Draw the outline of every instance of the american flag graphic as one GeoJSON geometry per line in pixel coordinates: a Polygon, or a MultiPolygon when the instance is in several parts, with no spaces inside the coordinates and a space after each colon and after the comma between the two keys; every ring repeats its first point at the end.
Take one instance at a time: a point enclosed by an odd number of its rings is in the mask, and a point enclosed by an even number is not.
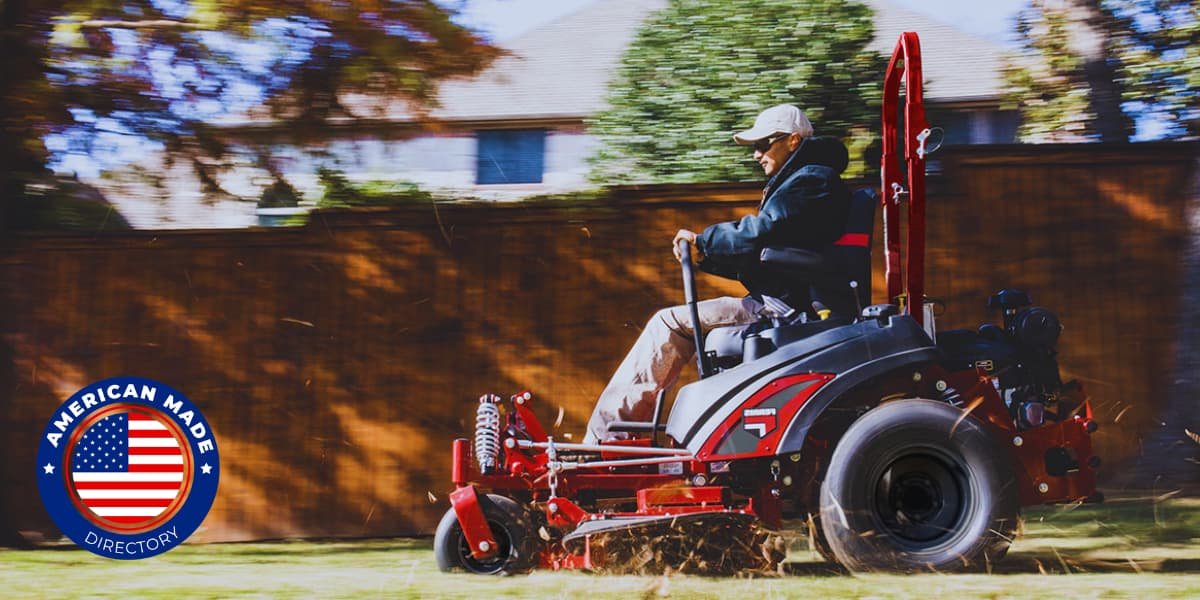
{"type": "Polygon", "coordinates": [[[133,527],[153,521],[174,503],[184,485],[185,457],[178,441],[165,424],[147,414],[131,411],[105,417],[88,428],[77,442],[69,458],[70,478],[81,501],[93,514],[105,521],[125,527],[133,527]]]}

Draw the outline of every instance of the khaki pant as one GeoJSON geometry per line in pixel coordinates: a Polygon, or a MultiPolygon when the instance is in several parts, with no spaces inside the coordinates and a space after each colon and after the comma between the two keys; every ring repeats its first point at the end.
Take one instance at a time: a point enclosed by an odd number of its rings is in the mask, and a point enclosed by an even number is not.
{"type": "MultiPolygon", "coordinates": [[[[690,316],[686,304],[658,311],[650,320],[600,396],[588,424],[585,443],[624,437],[622,434],[608,434],[607,424],[615,420],[636,421],[651,421],[655,399],[659,391],[671,387],[677,379],[683,367],[695,354],[690,316]]],[[[744,298],[722,297],[698,302],[698,310],[703,335],[715,327],[750,324],[758,320],[757,313],[764,307],[757,300],[748,296],[744,298]]]]}

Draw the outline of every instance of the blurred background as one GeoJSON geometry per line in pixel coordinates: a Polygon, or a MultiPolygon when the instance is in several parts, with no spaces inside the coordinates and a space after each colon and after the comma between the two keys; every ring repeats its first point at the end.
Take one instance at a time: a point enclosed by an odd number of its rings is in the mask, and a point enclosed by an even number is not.
{"type": "MultiPolygon", "coordinates": [[[[668,242],[676,229],[735,218],[756,208],[763,178],[747,151],[730,140],[765,106],[787,101],[806,109],[819,134],[843,137],[853,157],[845,176],[857,186],[877,186],[880,95],[886,61],[901,31],[918,31],[923,49],[928,120],[945,131],[945,147],[929,161],[929,294],[945,301],[944,327],[971,327],[995,318],[983,304],[1000,286],[1023,288],[1065,322],[1060,361],[1066,377],[1083,380],[1096,402],[1108,489],[1193,489],[1200,480],[1200,347],[1200,185],[1196,137],[1200,134],[1200,0],[806,1],[716,0],[240,1],[193,0],[67,1],[6,0],[0,8],[0,225],[0,539],[56,535],[33,487],[36,438],[57,404],[90,381],[122,374],[155,377],[190,395],[213,422],[226,464],[218,503],[197,540],[429,533],[444,508],[451,438],[469,434],[474,397],[532,389],[547,422],[578,433],[604,383],[652,311],[681,299],[668,242]]],[[[705,279],[702,293],[741,293],[735,285],[705,279]]]]}

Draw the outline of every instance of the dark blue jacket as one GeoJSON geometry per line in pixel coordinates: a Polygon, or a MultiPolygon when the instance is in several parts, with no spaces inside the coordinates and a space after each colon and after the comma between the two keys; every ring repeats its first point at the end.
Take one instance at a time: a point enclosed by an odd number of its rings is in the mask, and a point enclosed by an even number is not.
{"type": "Polygon", "coordinates": [[[848,164],[848,151],[839,140],[829,137],[806,138],[780,170],[767,184],[759,211],[736,221],[711,225],[697,236],[697,245],[705,257],[698,267],[706,272],[740,281],[752,295],[761,300],[763,294],[780,298],[799,309],[806,310],[809,303],[808,282],[787,279],[763,269],[758,259],[763,247],[789,247],[816,251],[828,246],[842,236],[845,230],[850,204],[850,192],[839,176],[848,164]]]}

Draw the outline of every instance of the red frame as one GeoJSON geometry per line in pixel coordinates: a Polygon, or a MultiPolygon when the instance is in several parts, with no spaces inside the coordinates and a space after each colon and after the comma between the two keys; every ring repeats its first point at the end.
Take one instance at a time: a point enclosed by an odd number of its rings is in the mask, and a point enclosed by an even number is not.
{"type": "MultiPolygon", "coordinates": [[[[451,495],[451,502],[476,559],[494,555],[495,541],[478,504],[476,489],[519,495],[542,505],[547,525],[566,533],[588,519],[713,513],[750,514],[772,529],[782,527],[782,502],[773,492],[780,490],[780,480],[763,479],[749,496],[735,496],[730,488],[697,482],[697,475],[708,479],[720,465],[731,460],[760,459],[774,455],[762,448],[734,457],[710,452],[740,421],[742,412],[799,381],[816,381],[789,400],[781,413],[780,425],[763,440],[780,437],[788,424],[781,414],[794,415],[813,393],[833,377],[827,373],[780,377],[749,398],[706,442],[707,458],[683,461],[679,474],[661,474],[653,466],[607,467],[584,467],[558,474],[557,496],[550,496],[547,452],[506,447],[503,469],[486,475],[479,473],[467,439],[454,440],[452,470],[457,488],[451,495]],[[582,491],[614,492],[636,496],[636,510],[629,512],[601,510],[592,514],[571,500],[582,491]],[[489,542],[489,552],[478,551],[480,541],[489,542]]],[[[1080,399],[1081,414],[1035,428],[1019,431],[987,373],[975,370],[947,374],[935,365],[921,369],[928,381],[940,380],[960,391],[967,411],[983,423],[1001,448],[1011,447],[1021,506],[1084,500],[1095,491],[1095,473],[1091,463],[1090,432],[1094,429],[1089,402],[1080,399]],[[1048,449],[1070,447],[1077,455],[1079,468],[1063,476],[1049,476],[1043,459],[1048,449]]],[[[572,554],[556,543],[547,543],[541,548],[540,565],[544,568],[593,568],[603,565],[603,556],[593,552],[589,543],[582,555],[572,554]]],[[[525,426],[542,427],[530,409],[529,397],[522,402],[525,426]]],[[[615,448],[601,452],[602,461],[630,455],[615,448]]],[[[620,446],[648,447],[649,439],[621,441],[620,446]]]]}
{"type": "Polygon", "coordinates": [[[923,104],[921,55],[918,35],[914,32],[904,32],[900,36],[888,66],[885,78],[882,108],[881,200],[883,211],[885,270],[888,300],[895,301],[919,323],[923,325],[924,285],[925,193],[925,158],[916,151],[924,146],[916,137],[928,127],[923,104]],[[904,189],[902,174],[905,170],[896,156],[900,85],[902,76],[905,84],[904,158],[907,167],[908,233],[903,272],[901,268],[899,196],[893,190],[904,189]]]}
{"type": "Polygon", "coordinates": [[[481,559],[495,555],[498,545],[479,503],[474,486],[464,485],[451,492],[450,497],[451,503],[472,553],[474,558],[481,559]],[[487,544],[487,550],[482,550],[483,544],[487,544]]]}

